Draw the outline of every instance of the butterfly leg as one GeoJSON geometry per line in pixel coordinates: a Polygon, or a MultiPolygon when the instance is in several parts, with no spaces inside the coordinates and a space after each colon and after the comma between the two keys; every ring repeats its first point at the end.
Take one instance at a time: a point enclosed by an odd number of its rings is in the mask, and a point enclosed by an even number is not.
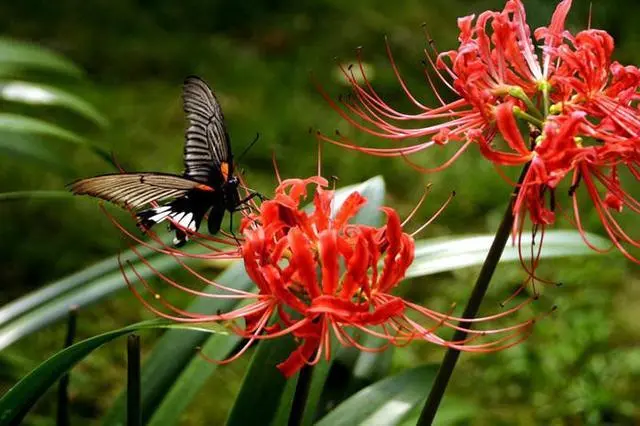
{"type": "Polygon", "coordinates": [[[230,212],[229,217],[230,217],[229,222],[229,231],[232,236],[234,239],[237,245],[240,245],[240,242],[233,230],[233,220],[234,212],[239,211],[241,210],[238,210],[234,209],[234,210],[230,212]]]}
{"type": "Polygon", "coordinates": [[[256,197],[260,199],[261,203],[262,202],[269,199],[269,198],[258,192],[252,192],[252,193],[243,199],[238,203],[238,205],[242,205],[246,204],[251,200],[256,197]]]}
{"type": "Polygon", "coordinates": [[[259,198],[261,202],[269,199],[262,194],[257,192],[250,193],[250,195],[239,201],[235,208],[234,207],[233,212],[239,212],[249,210],[256,210],[255,207],[247,203],[254,198],[259,198]]]}

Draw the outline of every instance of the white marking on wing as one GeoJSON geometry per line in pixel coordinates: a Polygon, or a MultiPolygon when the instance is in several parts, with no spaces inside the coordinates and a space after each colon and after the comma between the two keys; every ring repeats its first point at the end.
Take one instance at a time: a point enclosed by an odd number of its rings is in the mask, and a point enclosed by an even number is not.
{"type": "Polygon", "coordinates": [[[188,213],[184,215],[184,216],[179,222],[179,223],[181,226],[186,228],[191,220],[193,216],[193,213],[188,213]]]}
{"type": "Polygon", "coordinates": [[[163,221],[168,216],[170,212],[161,212],[149,218],[149,220],[157,223],[163,221]]]}

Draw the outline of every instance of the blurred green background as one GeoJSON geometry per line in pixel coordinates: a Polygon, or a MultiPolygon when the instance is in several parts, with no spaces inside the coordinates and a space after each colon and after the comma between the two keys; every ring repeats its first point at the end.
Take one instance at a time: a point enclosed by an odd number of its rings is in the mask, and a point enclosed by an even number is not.
{"type": "MultiPolygon", "coordinates": [[[[63,54],[87,72],[84,80],[57,78],[54,83],[82,96],[106,116],[110,124],[104,129],[78,117],[52,108],[35,110],[3,101],[1,110],[35,115],[77,131],[112,153],[126,169],[181,172],[184,120],[180,98],[182,79],[189,74],[201,75],[214,88],[223,106],[235,151],[239,152],[260,132],[260,140],[239,164],[251,186],[268,195],[275,181],[270,158],[275,152],[283,176],[308,176],[315,171],[316,141],[308,129],[335,130],[364,142],[368,139],[353,132],[321,98],[312,83],[311,74],[334,96],[347,92],[335,64],[354,61],[356,46],[364,46],[363,54],[378,92],[393,105],[406,105],[384,53],[384,35],[388,37],[396,59],[415,95],[430,103],[435,101],[423,79],[421,62],[425,39],[420,25],[425,21],[440,50],[456,48],[456,17],[503,7],[503,1],[407,0],[400,3],[378,0],[348,2],[335,0],[270,1],[72,1],[44,2],[24,0],[0,3],[0,35],[38,44],[63,54]]],[[[602,256],[544,261],[540,275],[564,283],[564,287],[543,289],[544,297],[560,307],[556,313],[538,324],[532,337],[520,346],[498,354],[462,356],[445,401],[474,412],[462,424],[640,424],[640,329],[637,324],[640,301],[639,269],[616,254],[602,256]]],[[[0,305],[127,247],[125,242],[100,211],[95,200],[77,198],[3,202],[0,206],[0,305]]],[[[477,152],[468,152],[452,167],[436,175],[420,176],[399,160],[375,159],[326,145],[323,158],[323,174],[339,176],[341,186],[383,174],[388,188],[387,203],[408,214],[429,181],[434,186],[421,215],[427,218],[454,188],[458,195],[443,215],[425,232],[424,237],[494,232],[511,190],[477,152]]],[[[0,160],[0,191],[61,188],[73,179],[113,171],[87,148],[46,143],[47,159],[37,161],[6,155],[0,160]]],[[[95,423],[110,405],[124,384],[124,343],[105,346],[74,370],[71,387],[74,424],[95,423]]],[[[0,393],[62,346],[65,325],[56,325],[23,339],[0,353],[0,393]]],[[[639,4],[631,1],[593,2],[592,27],[607,29],[616,39],[618,61],[640,64],[639,4]]],[[[219,370],[184,416],[184,425],[222,423],[239,386],[248,357],[219,370]]],[[[127,290],[79,312],[80,339],[151,317],[127,290]]],[[[452,302],[464,304],[478,270],[471,268],[404,284],[405,292],[429,306],[445,309],[452,302]]],[[[484,306],[488,314],[518,286],[524,275],[517,265],[500,266],[484,306]]],[[[442,358],[442,349],[418,343],[394,352],[393,368],[397,370],[442,358]]],[[[530,26],[546,25],[556,1],[526,1],[530,26]]],[[[56,395],[46,395],[25,421],[29,424],[51,424],[56,395]]],[[[590,2],[577,1],[569,15],[569,28],[576,31],[587,26],[590,2]]],[[[415,158],[424,165],[438,165],[451,153],[437,148],[415,158]]],[[[590,231],[602,234],[600,222],[585,202],[584,219],[590,231]]],[[[149,350],[156,335],[143,335],[144,349],[149,350]]],[[[631,224],[634,218],[626,216],[621,219],[631,224]]]]}

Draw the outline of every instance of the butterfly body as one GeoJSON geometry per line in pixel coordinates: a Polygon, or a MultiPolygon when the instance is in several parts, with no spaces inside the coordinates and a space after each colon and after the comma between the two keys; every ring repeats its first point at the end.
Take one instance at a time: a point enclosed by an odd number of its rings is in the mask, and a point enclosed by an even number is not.
{"type": "Polygon", "coordinates": [[[184,109],[188,122],[184,152],[185,172],[180,176],[171,174],[150,172],[109,174],[72,182],[70,189],[76,194],[86,194],[112,202],[125,208],[136,210],[139,226],[146,230],[159,223],[169,219],[171,228],[175,230],[174,245],[181,246],[189,239],[186,230],[196,232],[208,211],[208,230],[213,235],[220,230],[225,211],[233,213],[242,203],[238,190],[239,180],[233,173],[233,157],[229,138],[220,106],[209,86],[198,77],[192,76],[185,79],[183,94],[184,109]],[[142,210],[138,210],[150,204],[161,203],[171,199],[169,203],[142,210]]]}

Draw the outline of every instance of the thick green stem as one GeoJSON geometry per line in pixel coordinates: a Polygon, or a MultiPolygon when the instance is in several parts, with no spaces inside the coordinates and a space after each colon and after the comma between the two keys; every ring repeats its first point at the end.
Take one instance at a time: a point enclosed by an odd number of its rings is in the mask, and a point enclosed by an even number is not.
{"type": "Polygon", "coordinates": [[[140,337],[135,334],[128,335],[127,348],[127,426],[138,426],[142,425],[141,396],[140,344],[140,337]]]}
{"type": "MultiPolygon", "coordinates": [[[[69,401],[68,390],[70,378],[70,373],[68,372],[60,378],[58,389],[57,420],[56,425],[61,426],[66,426],[70,425],[69,401]]],[[[77,319],[77,310],[73,307],[69,312],[67,323],[67,332],[64,345],[64,349],[70,347],[73,343],[75,339],[77,319]]]]}
{"type": "Polygon", "coordinates": [[[303,416],[310,391],[313,373],[313,366],[304,366],[300,371],[297,383],[294,397],[288,422],[288,426],[298,426],[302,424],[303,416]]]}
{"type": "Polygon", "coordinates": [[[533,116],[540,120],[544,118],[543,114],[542,114],[530,98],[526,94],[524,90],[520,86],[515,86],[510,89],[508,93],[512,96],[523,101],[527,107],[527,109],[531,114],[533,116]]]}
{"type": "Polygon", "coordinates": [[[516,106],[514,107],[513,108],[513,112],[516,117],[525,121],[531,124],[539,129],[543,129],[543,121],[525,112],[520,108],[516,106]]]}
{"type": "MultiPolygon", "coordinates": [[[[518,194],[520,186],[530,165],[526,164],[521,173],[518,183],[514,190],[498,229],[464,311],[461,317],[469,319],[475,318],[510,235],[514,219],[512,208],[513,202],[518,194]]],[[[446,352],[439,370],[417,424],[419,426],[431,425],[434,419],[460,354],[459,350],[449,348],[446,352]]],[[[455,331],[452,341],[462,341],[466,339],[468,333],[463,329],[469,329],[473,323],[463,321],[459,323],[460,328],[455,331]]]]}
{"type": "Polygon", "coordinates": [[[545,119],[549,113],[550,107],[550,99],[549,97],[550,87],[549,83],[545,81],[545,82],[541,84],[541,88],[543,99],[543,115],[545,119]]]}

